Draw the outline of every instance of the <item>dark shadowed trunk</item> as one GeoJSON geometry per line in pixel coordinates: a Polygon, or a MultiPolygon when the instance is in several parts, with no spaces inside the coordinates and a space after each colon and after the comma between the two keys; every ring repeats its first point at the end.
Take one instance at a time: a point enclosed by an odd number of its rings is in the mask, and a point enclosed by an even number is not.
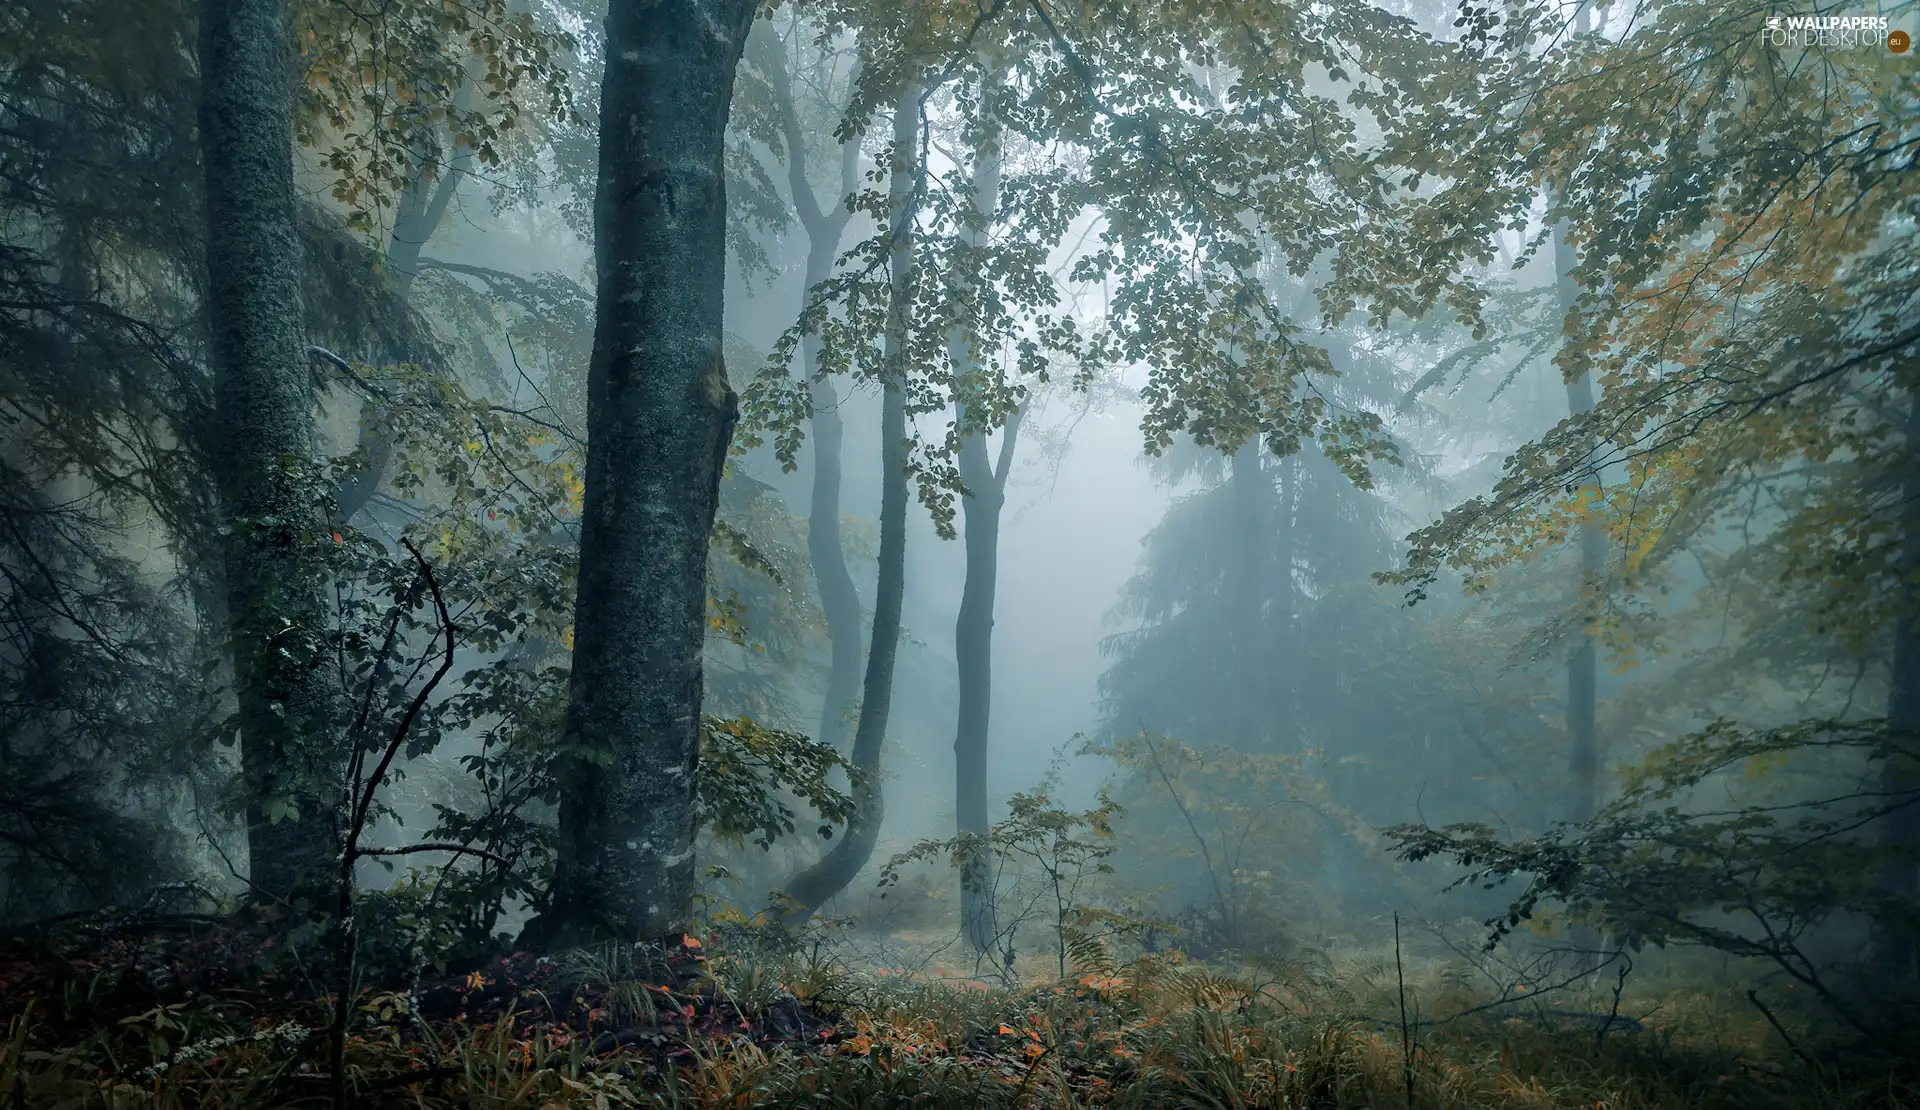
{"type": "MultiPolygon", "coordinates": [[[[1920,392],[1909,397],[1905,431],[1907,470],[1902,480],[1903,540],[1901,588],[1893,609],[1894,631],[1887,716],[1890,729],[1912,737],[1920,734],[1920,392]]],[[[1896,853],[1909,854],[1920,841],[1920,802],[1911,798],[1920,787],[1920,770],[1909,760],[1887,760],[1881,785],[1894,802],[1907,802],[1886,820],[1885,843],[1896,853]]],[[[1889,977],[1904,984],[1920,975],[1920,939],[1909,929],[1887,924],[1878,940],[1879,955],[1889,977]]],[[[1881,879],[1888,895],[1913,902],[1920,899],[1920,872],[1909,859],[1890,861],[1881,879]]]]}
{"type": "Polygon", "coordinates": [[[555,883],[550,911],[529,928],[537,940],[653,937],[683,922],[692,905],[708,543],[737,407],[721,358],[726,214],[723,151],[734,73],[755,12],[753,0],[614,0],[609,10],[595,222],[597,317],[589,379],[589,430],[569,707],[557,771],[561,793],[555,883]]]}
{"type": "MultiPolygon", "coordinates": [[[[1007,421],[996,467],[990,460],[984,427],[975,427],[968,396],[979,391],[983,362],[976,337],[954,327],[947,337],[955,378],[955,420],[960,439],[957,463],[966,493],[960,505],[964,521],[966,569],[955,631],[958,701],[955,747],[956,832],[981,838],[982,850],[970,853],[961,863],[960,899],[963,934],[976,952],[991,952],[997,930],[997,917],[990,877],[993,863],[983,844],[991,829],[987,785],[991,708],[992,636],[997,578],[997,546],[1006,482],[1017,443],[1020,415],[1017,410],[1007,421]]],[[[973,225],[962,230],[961,239],[969,248],[983,247],[998,207],[1001,178],[1000,127],[988,106],[981,124],[972,183],[973,225]]],[[[981,103],[989,105],[1001,80],[991,69],[983,82],[981,103]]]]}
{"type": "Polygon", "coordinates": [[[225,524],[224,567],[239,721],[251,881],[261,895],[281,898],[327,881],[334,855],[332,760],[325,751],[329,689],[320,654],[324,625],[317,546],[325,528],[320,502],[305,473],[314,457],[313,395],[304,339],[300,251],[293,215],[290,24],[287,0],[205,0],[201,30],[201,137],[206,180],[209,325],[216,408],[211,455],[225,524]]]}
{"type": "MultiPolygon", "coordinates": [[[[827,626],[830,645],[830,666],[817,738],[842,750],[851,725],[856,700],[861,654],[861,612],[858,594],[846,562],[841,532],[842,456],[844,433],[837,394],[830,380],[816,380],[820,339],[810,332],[802,340],[802,369],[809,387],[814,463],[808,522],[808,553],[827,626]]],[[[839,191],[831,207],[822,208],[808,178],[807,147],[783,45],[767,24],[761,24],[753,40],[756,62],[765,70],[779,110],[787,161],[789,189],[798,221],[809,239],[802,307],[816,286],[830,276],[851,213],[844,201],[858,185],[859,141],[846,141],[839,146],[839,191]]]]}
{"type": "Polygon", "coordinates": [[[913,264],[911,202],[916,176],[920,88],[910,83],[895,106],[888,206],[894,228],[890,254],[890,306],[883,349],[882,484],[878,570],[872,630],[858,720],[850,760],[863,779],[856,791],[857,811],[841,841],[785,885],[790,923],[802,922],[851,882],[872,856],[884,815],[879,761],[887,727],[902,615],[907,494],[906,339],[913,264]]]}

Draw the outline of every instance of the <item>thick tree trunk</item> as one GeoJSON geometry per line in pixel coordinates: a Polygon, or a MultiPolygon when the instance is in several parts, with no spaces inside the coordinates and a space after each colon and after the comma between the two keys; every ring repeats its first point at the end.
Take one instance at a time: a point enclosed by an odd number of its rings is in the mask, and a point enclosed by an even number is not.
{"type": "Polygon", "coordinates": [[[330,876],[335,852],[334,804],[341,753],[327,750],[329,687],[322,665],[324,624],[317,550],[325,521],[304,472],[314,458],[313,398],[304,337],[299,243],[293,215],[290,22],[287,0],[206,0],[201,13],[202,143],[206,179],[208,306],[216,411],[212,457],[225,526],[224,569],[246,791],[250,880],[258,893],[278,900],[318,886],[330,876]]]}
{"type": "MultiPolygon", "coordinates": [[[[1906,424],[1907,471],[1902,480],[1903,529],[1902,584],[1893,612],[1894,630],[1887,717],[1890,729],[1907,735],[1908,745],[1920,732],[1920,392],[1909,397],[1906,424]]],[[[1886,846],[1898,854],[1911,853],[1920,841],[1920,802],[1912,798],[1920,786],[1920,768],[1911,760],[1888,760],[1884,767],[1882,787],[1894,800],[1907,802],[1887,819],[1883,834],[1886,846]]],[[[1920,936],[1899,926],[1883,926],[1877,944],[1888,978],[1904,984],[1920,975],[1920,936]]],[[[1913,904],[1920,901],[1920,873],[1910,860],[1889,861],[1881,880],[1887,894],[1913,904]]]]}
{"type": "Polygon", "coordinates": [[[850,761],[863,780],[856,792],[857,811],[841,841],[785,885],[789,923],[801,923],[851,882],[871,858],[885,814],[879,763],[887,727],[902,616],[907,495],[906,344],[913,261],[910,203],[915,182],[918,145],[919,87],[909,83],[895,107],[889,205],[893,225],[889,318],[883,343],[882,494],[878,575],[872,628],[859,715],[850,761]]]}
{"type": "Polygon", "coordinates": [[[692,904],[708,544],[737,407],[722,361],[726,210],[723,152],[734,74],[756,9],[753,0],[614,0],[609,10],[596,207],[597,318],[589,380],[589,432],[569,708],[558,769],[561,792],[555,883],[550,911],[530,928],[538,941],[654,937],[685,921],[692,904]]]}

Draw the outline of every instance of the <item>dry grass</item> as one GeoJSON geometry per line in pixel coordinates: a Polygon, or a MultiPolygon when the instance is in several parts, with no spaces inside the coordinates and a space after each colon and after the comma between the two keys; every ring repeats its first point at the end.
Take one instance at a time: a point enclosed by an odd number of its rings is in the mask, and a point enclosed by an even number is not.
{"type": "MultiPolygon", "coordinates": [[[[563,1027],[530,1028],[514,1020],[410,1022],[397,995],[369,995],[346,1061],[362,1106],[549,1110],[560,1107],[736,1108],[763,1107],[1081,1108],[1394,1108],[1406,1105],[1401,1032],[1396,1022],[1334,1015],[1379,1008],[1378,962],[1234,973],[1152,958],[1055,986],[996,987],[805,960],[741,954],[712,961],[717,989],[734,993],[744,1027],[809,998],[838,1014],[831,1034],[801,1045],[706,1037],[593,1050],[589,1039],[563,1027]]],[[[1607,1035],[1512,1017],[1477,1017],[1423,1030],[1412,1063],[1416,1109],[1742,1110],[1903,1106],[1918,1100],[1902,1075],[1826,1075],[1797,1062],[1765,1025],[1715,994],[1671,989],[1633,999],[1662,1016],[1635,1031],[1607,1035]]],[[[326,1106],[329,1084],[316,1073],[325,1057],[296,1024],[238,1020],[232,1011],[183,1003],[99,1022],[77,1038],[70,1023],[42,1021],[39,1004],[13,1016],[0,1052],[0,1107],[66,1108],[326,1106]]],[[[1461,991],[1457,977],[1429,968],[1413,986],[1431,1002],[1461,991]]],[[[588,961],[582,974],[621,975],[620,967],[588,961]]]]}

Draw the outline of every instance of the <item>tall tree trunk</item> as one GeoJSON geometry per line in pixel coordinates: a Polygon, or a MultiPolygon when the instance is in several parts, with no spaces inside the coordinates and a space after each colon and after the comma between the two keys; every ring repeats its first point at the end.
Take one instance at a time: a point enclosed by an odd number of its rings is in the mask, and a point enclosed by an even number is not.
{"type": "MultiPolygon", "coordinates": [[[[1597,589],[1605,572],[1606,542],[1603,530],[1590,520],[1581,522],[1578,531],[1580,581],[1574,601],[1583,626],[1577,631],[1567,666],[1567,711],[1571,788],[1567,819],[1578,822],[1590,819],[1597,809],[1597,653],[1590,629],[1589,594],[1597,589]]],[[[1566,242],[1564,221],[1554,231],[1557,297],[1564,316],[1576,310],[1578,289],[1572,271],[1577,260],[1566,242]]],[[[1579,417],[1593,410],[1595,399],[1590,375],[1584,373],[1565,384],[1570,416],[1579,417]]],[[[1596,474],[1590,484],[1597,487],[1599,482],[1596,474]]]]}
{"type": "MultiPolygon", "coordinates": [[[[1292,661],[1304,657],[1295,625],[1296,599],[1295,567],[1297,560],[1298,538],[1295,529],[1296,504],[1301,463],[1297,455],[1278,459],[1279,478],[1274,525],[1277,540],[1273,571],[1276,586],[1274,611],[1268,615],[1268,624],[1272,631],[1268,638],[1274,649],[1271,656],[1282,669],[1267,678],[1274,693],[1270,711],[1275,722],[1292,722],[1298,719],[1298,676],[1292,661]]],[[[1307,738],[1295,731],[1290,746],[1296,750],[1305,746],[1307,738]]],[[[1348,763],[1348,772],[1351,776],[1359,764],[1348,763]]]]}
{"type": "Polygon", "coordinates": [[[1268,617],[1263,600],[1268,547],[1273,538],[1266,510],[1273,489],[1264,464],[1265,444],[1255,435],[1231,457],[1228,483],[1235,510],[1236,540],[1228,601],[1232,607],[1234,668],[1232,697],[1233,717],[1238,734],[1233,743],[1247,752],[1267,749],[1271,723],[1265,719],[1266,693],[1274,677],[1270,671],[1272,662],[1264,634],[1268,617]]]}
{"type": "MultiPolygon", "coordinates": [[[[814,461],[807,536],[809,557],[828,630],[831,660],[816,738],[840,750],[848,733],[858,690],[862,627],[860,601],[845,558],[840,519],[844,426],[838,410],[839,399],[831,382],[817,377],[820,338],[811,332],[802,339],[802,369],[809,388],[814,461]]],[[[760,24],[752,42],[756,62],[765,72],[774,93],[786,149],[789,190],[798,220],[809,239],[801,306],[830,275],[851,213],[844,201],[857,187],[860,145],[857,139],[841,143],[839,192],[832,207],[821,207],[809,180],[807,144],[782,43],[767,24],[760,24]]]]}
{"type": "Polygon", "coordinates": [[[907,332],[913,274],[911,202],[916,179],[920,88],[910,82],[896,103],[889,194],[892,228],[889,314],[883,343],[882,486],[878,575],[872,629],[860,709],[850,760],[862,780],[856,790],[857,809],[842,840],[785,885],[789,924],[802,922],[848,885],[871,858],[885,814],[879,764],[889,716],[896,657],[902,620],[907,492],[907,425],[905,407],[907,332]]]}
{"type": "Polygon", "coordinates": [[[325,521],[304,473],[314,460],[313,396],[304,339],[300,248],[293,215],[290,22],[287,0],[205,0],[201,28],[201,136],[206,184],[209,336],[217,405],[212,456],[226,534],[223,559],[245,785],[250,879],[259,894],[281,899],[323,884],[333,868],[337,754],[326,751],[330,686],[321,667],[324,626],[318,546],[325,521]]]}
{"type": "Polygon", "coordinates": [[[608,14],[595,230],[597,317],[589,381],[589,430],[569,706],[558,773],[561,793],[555,881],[550,911],[529,928],[541,942],[608,936],[630,939],[654,937],[685,921],[692,905],[708,543],[738,403],[722,363],[726,204],[723,152],[734,75],[754,14],[754,0],[613,0],[608,14]]]}
{"type": "Polygon", "coordinates": [[[968,854],[961,866],[961,911],[963,934],[977,952],[990,953],[998,930],[997,913],[991,881],[992,858],[985,842],[991,831],[987,784],[991,708],[992,637],[997,579],[997,546],[1007,478],[1016,447],[1022,413],[1017,410],[1007,419],[996,465],[990,463],[984,432],[966,434],[961,440],[958,463],[967,494],[962,501],[966,566],[963,590],[955,627],[955,646],[959,698],[955,746],[956,776],[956,824],[959,835],[977,837],[981,850],[968,854]]]}
{"type": "MultiPolygon", "coordinates": [[[[997,577],[997,544],[1006,482],[1017,442],[1020,414],[1017,410],[1007,421],[996,467],[989,458],[985,426],[976,426],[969,397],[979,392],[984,365],[976,336],[957,326],[948,332],[949,356],[954,369],[955,419],[959,438],[958,467],[966,493],[960,504],[964,521],[966,569],[955,631],[958,696],[955,753],[956,828],[959,835],[977,838],[979,848],[961,860],[960,904],[963,935],[978,953],[991,953],[998,929],[991,878],[993,861],[985,843],[991,831],[987,784],[991,707],[992,635],[997,577]]],[[[961,230],[961,241],[970,248],[984,247],[997,209],[1002,173],[1000,129],[991,105],[1002,78],[990,64],[981,92],[983,110],[972,181],[973,224],[961,230]]]]}
{"type": "MultiPolygon", "coordinates": [[[[1920,390],[1909,395],[1906,423],[1906,471],[1902,479],[1902,533],[1901,584],[1894,609],[1894,631],[1887,716],[1890,729],[1905,734],[1909,745],[1920,732],[1920,390]]],[[[1920,801],[1912,797],[1920,787],[1920,769],[1913,760],[1889,759],[1884,766],[1882,789],[1892,798],[1907,803],[1888,817],[1883,834],[1885,845],[1896,853],[1911,853],[1920,842],[1920,801]]],[[[1882,926],[1878,941],[1879,955],[1889,979],[1906,984],[1920,974],[1920,938],[1908,928],[1890,924],[1882,926]]],[[[1920,872],[1909,859],[1889,861],[1881,879],[1886,894],[1913,903],[1920,900],[1920,872]]]]}
{"type": "MultiPolygon", "coordinates": [[[[1576,618],[1580,621],[1567,662],[1567,725],[1569,745],[1569,794],[1566,819],[1575,823],[1589,821],[1597,811],[1598,789],[1597,686],[1597,652],[1591,628],[1591,606],[1598,595],[1606,567],[1606,538],[1598,524],[1587,518],[1578,526],[1579,578],[1574,597],[1576,618]]],[[[1563,219],[1554,229],[1557,302],[1564,318],[1577,312],[1578,285],[1572,273],[1578,260],[1566,240],[1567,226],[1563,219]]],[[[1580,417],[1592,411],[1595,401],[1591,376],[1586,373],[1565,382],[1570,417],[1580,417]]],[[[1590,927],[1578,926],[1569,933],[1576,961],[1590,964],[1597,956],[1603,939],[1590,927]]],[[[1600,484],[1597,472],[1588,483],[1596,494],[1600,484]]],[[[1580,14],[1584,31],[1585,11],[1580,14]]]]}

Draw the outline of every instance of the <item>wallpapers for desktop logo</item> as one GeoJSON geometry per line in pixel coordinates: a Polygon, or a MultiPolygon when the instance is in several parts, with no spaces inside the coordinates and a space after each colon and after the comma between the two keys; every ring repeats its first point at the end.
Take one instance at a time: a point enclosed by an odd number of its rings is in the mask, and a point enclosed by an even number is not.
{"type": "Polygon", "coordinates": [[[1785,15],[1767,17],[1763,36],[1769,45],[1778,48],[1811,48],[1882,47],[1897,55],[1908,51],[1912,38],[1906,30],[1892,28],[1887,16],[1785,15]]]}

